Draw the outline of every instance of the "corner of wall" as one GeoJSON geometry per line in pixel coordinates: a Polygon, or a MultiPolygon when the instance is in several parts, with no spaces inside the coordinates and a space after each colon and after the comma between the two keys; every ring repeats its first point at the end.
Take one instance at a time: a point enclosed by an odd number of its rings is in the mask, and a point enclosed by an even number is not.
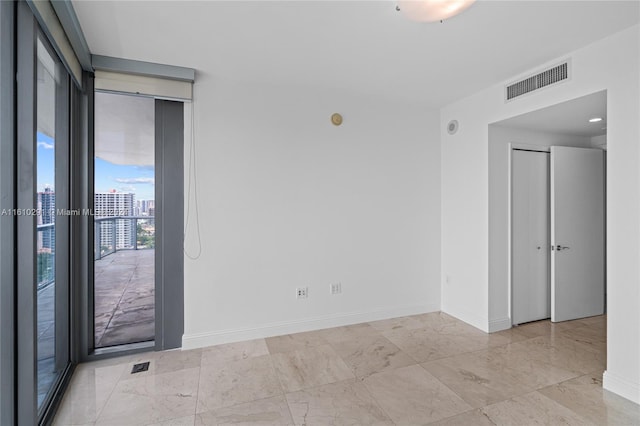
{"type": "Polygon", "coordinates": [[[621,396],[637,404],[640,404],[640,383],[631,381],[626,378],[618,376],[607,370],[604,372],[603,379],[603,388],[621,396]]]}

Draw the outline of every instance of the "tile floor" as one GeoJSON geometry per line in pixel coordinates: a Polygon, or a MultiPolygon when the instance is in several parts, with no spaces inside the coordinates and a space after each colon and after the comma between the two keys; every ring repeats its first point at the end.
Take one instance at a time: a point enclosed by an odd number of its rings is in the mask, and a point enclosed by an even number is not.
{"type": "Polygon", "coordinates": [[[55,420],[55,425],[357,425],[546,425],[640,425],[640,406],[602,390],[601,378],[606,362],[606,316],[555,324],[543,320],[489,335],[445,314],[432,313],[420,315],[192,350],[150,353],[80,365],[77,369],[55,420]],[[151,361],[149,371],[130,375],[132,364],[145,360],[151,361]]]}

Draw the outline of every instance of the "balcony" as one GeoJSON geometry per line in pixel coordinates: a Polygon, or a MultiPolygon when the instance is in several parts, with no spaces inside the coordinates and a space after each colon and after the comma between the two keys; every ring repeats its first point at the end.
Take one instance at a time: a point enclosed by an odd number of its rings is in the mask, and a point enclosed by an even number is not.
{"type": "Polygon", "coordinates": [[[96,348],[153,340],[155,331],[155,302],[154,239],[155,233],[153,217],[112,217],[95,219],[95,237],[96,245],[94,255],[95,260],[94,267],[95,271],[94,292],[95,343],[96,348]]]}
{"type": "Polygon", "coordinates": [[[95,348],[153,340],[155,328],[154,307],[154,249],[120,250],[95,261],[95,348]]]}

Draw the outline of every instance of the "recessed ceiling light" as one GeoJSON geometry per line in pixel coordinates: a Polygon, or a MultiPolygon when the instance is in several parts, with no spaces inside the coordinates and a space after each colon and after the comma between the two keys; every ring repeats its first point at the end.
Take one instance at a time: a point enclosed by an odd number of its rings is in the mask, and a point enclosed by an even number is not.
{"type": "Polygon", "coordinates": [[[596,117],[589,119],[590,124],[591,123],[594,123],[602,121],[602,118],[600,117],[596,117]]]}

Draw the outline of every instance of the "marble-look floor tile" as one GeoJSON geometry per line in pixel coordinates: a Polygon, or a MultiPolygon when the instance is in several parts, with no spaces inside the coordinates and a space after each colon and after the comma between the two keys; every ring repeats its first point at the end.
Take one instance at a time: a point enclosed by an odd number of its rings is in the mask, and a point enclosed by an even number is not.
{"type": "Polygon", "coordinates": [[[471,330],[466,324],[460,324],[456,326],[449,324],[442,324],[439,331],[429,328],[425,328],[413,330],[398,330],[382,333],[385,337],[418,362],[426,362],[456,355],[480,350],[509,343],[509,339],[503,336],[487,334],[475,329],[471,330]]]}
{"type": "Polygon", "coordinates": [[[200,367],[201,361],[201,349],[195,349],[191,350],[176,350],[152,352],[135,355],[130,357],[123,372],[122,379],[124,380],[157,374],[161,374],[188,369],[200,367]],[[134,365],[143,362],[149,362],[149,369],[146,371],[131,374],[134,365]]]}
{"type": "Polygon", "coordinates": [[[529,360],[542,362],[550,366],[559,368],[577,373],[576,376],[599,370],[604,370],[606,366],[606,352],[597,348],[560,336],[550,337],[543,336],[516,343],[511,345],[514,351],[526,356],[529,360]]]}
{"type": "Polygon", "coordinates": [[[200,368],[193,368],[169,373],[152,375],[120,381],[117,385],[98,418],[97,425],[125,424],[130,425],[143,425],[156,423],[166,420],[190,415],[195,413],[200,372],[200,368]]]}
{"type": "Polygon", "coordinates": [[[317,347],[272,355],[275,367],[279,378],[285,392],[292,392],[307,388],[335,382],[353,378],[355,377],[349,368],[330,345],[325,345],[317,347]]]}
{"type": "Polygon", "coordinates": [[[531,338],[542,336],[553,336],[558,333],[566,330],[584,325],[580,320],[576,320],[553,323],[549,320],[543,320],[541,321],[536,321],[519,325],[514,327],[521,333],[531,338]]]}
{"type": "Polygon", "coordinates": [[[169,372],[182,370],[196,367],[200,367],[202,354],[201,349],[183,350],[176,350],[155,352],[152,362],[153,366],[153,372],[156,374],[161,374],[169,372]]]}
{"type": "Polygon", "coordinates": [[[560,332],[561,336],[578,342],[591,347],[595,350],[606,352],[606,330],[600,330],[596,327],[589,325],[582,326],[577,327],[560,332]]]}
{"type": "Polygon", "coordinates": [[[440,425],[539,424],[640,424],[638,406],[603,390],[600,378],[606,363],[606,315],[559,323],[538,321],[488,335],[444,313],[430,313],[362,324],[186,351],[147,352],[78,365],[53,425],[161,425],[252,424],[275,425],[294,424],[385,424],[392,421],[402,426],[435,422],[440,425]],[[132,364],[150,360],[149,371],[131,375],[132,364]]]}
{"type": "Polygon", "coordinates": [[[531,340],[502,346],[469,354],[474,356],[479,363],[483,363],[489,366],[493,369],[500,369],[503,371],[504,379],[513,384],[519,384],[531,390],[534,390],[567,380],[578,376],[579,374],[572,370],[564,367],[553,364],[550,360],[540,356],[531,356],[524,349],[527,346],[517,346],[521,343],[528,342],[531,340]]]}
{"type": "Polygon", "coordinates": [[[425,362],[459,354],[467,352],[474,349],[478,349],[476,345],[470,345],[464,340],[458,340],[442,336],[424,329],[410,330],[402,329],[387,332],[383,332],[383,336],[393,343],[404,352],[410,356],[417,362],[425,362]]]}
{"type": "Polygon", "coordinates": [[[425,323],[416,316],[407,316],[405,317],[394,318],[388,319],[371,322],[367,323],[374,328],[379,331],[391,331],[395,330],[404,329],[408,330],[422,328],[425,326],[425,323]]]}
{"type": "Polygon", "coordinates": [[[196,415],[195,426],[224,425],[235,425],[270,426],[289,425],[293,424],[289,407],[283,395],[280,395],[269,398],[261,399],[211,411],[207,411],[196,415]]]}
{"type": "Polygon", "coordinates": [[[496,425],[500,426],[527,425],[535,426],[558,425],[567,425],[584,426],[593,424],[572,411],[537,392],[533,392],[528,394],[482,408],[482,412],[496,425]]]}
{"type": "Polygon", "coordinates": [[[194,426],[195,420],[195,415],[190,415],[188,416],[171,419],[160,422],[147,425],[148,426],[194,426]]]}
{"type": "Polygon", "coordinates": [[[393,425],[392,421],[382,410],[363,384],[355,380],[348,380],[312,388],[288,394],[286,396],[295,424],[310,426],[316,425],[321,426],[356,425],[393,425]]]}
{"type": "Polygon", "coordinates": [[[603,425],[640,425],[640,406],[607,391],[602,388],[602,373],[587,375],[539,390],[541,394],[570,409],[594,424],[603,425]]]}
{"type": "Polygon", "coordinates": [[[357,324],[327,329],[319,330],[316,332],[327,341],[330,343],[339,342],[366,335],[378,335],[380,332],[367,323],[363,323],[357,324]]]}
{"type": "MultiPolygon", "coordinates": [[[[533,338],[525,333],[519,331],[517,327],[512,327],[511,329],[504,330],[497,332],[491,333],[491,336],[500,336],[506,339],[507,343],[514,343],[533,338]]],[[[498,345],[493,345],[496,346],[498,345]]]]}
{"type": "Polygon", "coordinates": [[[72,423],[61,420],[60,420],[56,417],[51,425],[56,426],[93,426],[97,423],[94,422],[86,423],[72,423]]]}
{"type": "Polygon", "coordinates": [[[458,396],[419,365],[414,365],[371,375],[362,381],[385,412],[396,424],[405,425],[412,425],[425,424],[445,418],[470,410],[472,407],[466,403],[458,396]]]}
{"type": "Polygon", "coordinates": [[[432,332],[436,332],[442,335],[479,335],[481,334],[486,336],[487,334],[464,322],[460,321],[451,321],[446,317],[432,314],[431,317],[424,317],[422,320],[424,323],[423,329],[426,329],[432,332]]]}
{"type": "Polygon", "coordinates": [[[365,336],[331,344],[338,354],[352,370],[357,378],[362,378],[374,373],[415,364],[415,361],[387,339],[382,336],[378,336],[374,335],[370,336],[365,336]]]}
{"type": "Polygon", "coordinates": [[[470,411],[428,424],[430,426],[495,426],[495,425],[480,408],[470,411]]]}
{"type": "Polygon", "coordinates": [[[277,396],[270,398],[262,399],[246,403],[211,411],[204,412],[196,415],[195,426],[239,425],[266,426],[281,426],[293,424],[291,417],[290,411],[284,396],[277,396]]]}
{"type": "Polygon", "coordinates": [[[432,312],[423,314],[415,315],[414,314],[413,318],[420,322],[422,326],[417,328],[422,328],[426,327],[437,328],[448,323],[461,322],[454,317],[443,312],[432,312]]]}
{"type": "Polygon", "coordinates": [[[202,364],[198,393],[197,413],[201,413],[260,399],[283,394],[271,358],[268,354],[264,356],[255,357],[224,363],[202,364]]]}
{"type": "Polygon", "coordinates": [[[300,350],[327,344],[329,342],[322,337],[320,332],[316,331],[311,331],[309,332],[305,332],[267,338],[266,343],[271,354],[300,350]]]}
{"type": "Polygon", "coordinates": [[[478,408],[530,392],[535,389],[525,384],[521,379],[520,374],[499,363],[495,362],[485,354],[479,356],[475,353],[469,353],[423,364],[424,368],[458,395],[471,406],[478,408]]]}
{"type": "Polygon", "coordinates": [[[579,322],[584,325],[588,325],[598,327],[602,330],[606,332],[607,317],[606,313],[605,315],[602,315],[584,318],[580,319],[579,322]]]}
{"type": "Polygon", "coordinates": [[[219,363],[224,363],[268,355],[269,352],[264,339],[253,340],[219,345],[202,349],[202,356],[201,363],[204,365],[219,363]]]}
{"type": "Polygon", "coordinates": [[[87,367],[88,363],[77,367],[56,415],[56,424],[74,425],[89,424],[96,421],[100,413],[117,384],[125,367],[121,364],[87,367]]]}

